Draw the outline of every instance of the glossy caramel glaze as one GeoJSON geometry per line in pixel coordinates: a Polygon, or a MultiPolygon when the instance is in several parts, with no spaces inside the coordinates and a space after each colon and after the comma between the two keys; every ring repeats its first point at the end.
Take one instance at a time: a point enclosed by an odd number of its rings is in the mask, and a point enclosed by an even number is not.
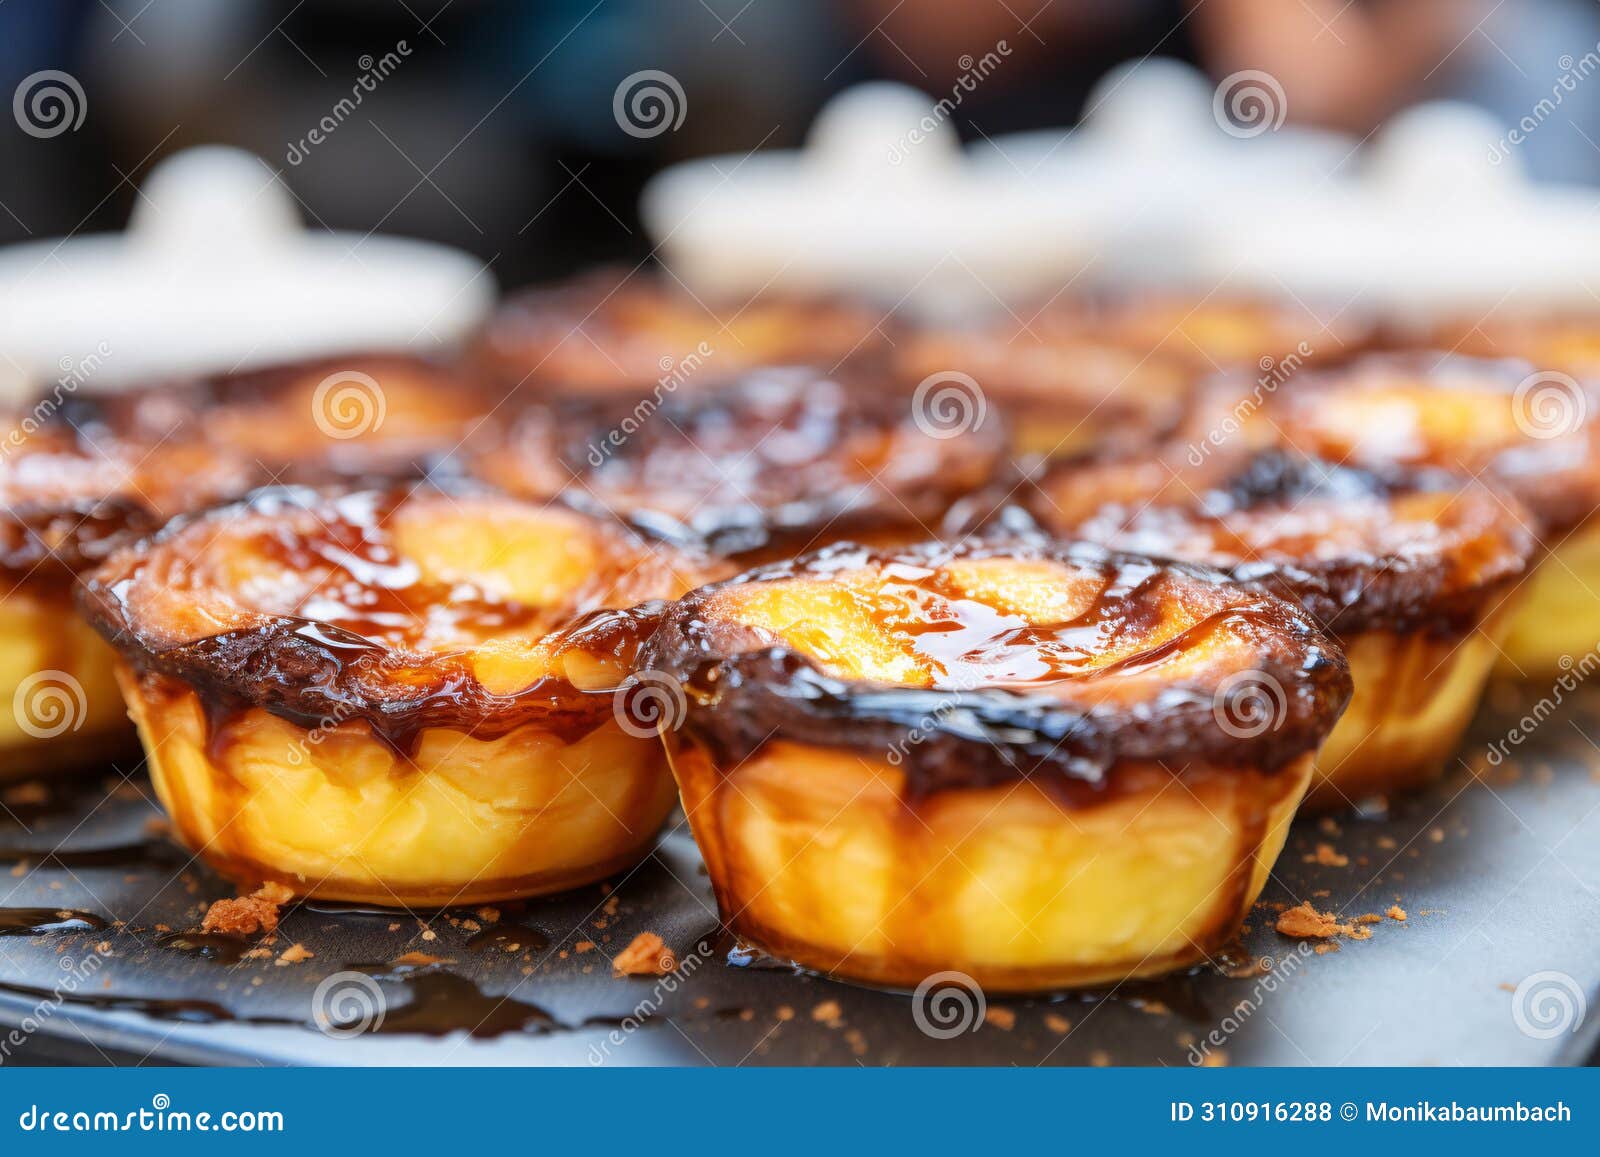
{"type": "Polygon", "coordinates": [[[880,311],[841,301],[772,296],[750,300],[701,302],[666,278],[611,269],[515,294],[502,306],[473,344],[472,363],[498,382],[529,383],[558,394],[639,394],[664,381],[706,381],[758,365],[809,364],[831,369],[848,360],[882,353],[885,318],[880,311]]]}
{"type": "Polygon", "coordinates": [[[229,500],[266,483],[418,475],[447,453],[495,408],[495,396],[432,362],[398,355],[353,354],[237,374],[156,383],[115,392],[54,393],[0,417],[10,434],[0,462],[0,569],[17,581],[28,575],[57,587],[63,578],[98,563],[118,546],[155,529],[175,515],[229,500]]]}
{"type": "Polygon", "coordinates": [[[1446,469],[1492,481],[1518,497],[1536,517],[1546,535],[1559,535],[1588,519],[1600,504],[1600,388],[1579,379],[1549,379],[1530,363],[1516,360],[1492,360],[1431,354],[1370,355],[1338,368],[1303,372],[1275,391],[1261,391],[1255,384],[1227,378],[1214,381],[1176,439],[1186,444],[1191,458],[1272,446],[1287,446],[1301,453],[1382,472],[1397,466],[1446,469]]]}
{"type": "Polygon", "coordinates": [[[173,683],[197,691],[216,731],[229,716],[255,706],[308,729],[357,718],[396,751],[409,752],[426,729],[445,728],[492,739],[533,720],[560,737],[581,736],[612,712],[610,692],[630,670],[634,650],[653,628],[662,604],[717,573],[686,552],[647,544],[614,526],[557,506],[542,508],[500,494],[424,487],[337,493],[290,487],[260,491],[240,503],[178,520],[151,539],[118,553],[83,585],[79,603],[93,625],[152,687],[173,683]],[[508,529],[547,533],[557,572],[582,576],[574,584],[559,576],[537,594],[496,589],[465,562],[452,574],[452,559],[467,547],[450,536],[491,537],[508,529]]]}
{"type": "Polygon", "coordinates": [[[1129,464],[1130,476],[1105,467],[1086,472],[1063,466],[1041,481],[1035,511],[1050,529],[1119,549],[1217,566],[1241,582],[1262,585],[1301,604],[1325,629],[1342,637],[1373,629],[1459,635],[1469,630],[1524,574],[1537,544],[1525,525],[1532,520],[1509,496],[1493,493],[1482,484],[1440,471],[1390,471],[1385,475],[1305,458],[1294,452],[1267,450],[1230,464],[1228,473],[1200,470],[1166,475],[1168,483],[1143,494],[1128,494],[1127,478],[1140,478],[1144,463],[1129,464]],[[1063,519],[1053,497],[1075,510],[1093,502],[1097,484],[1112,497],[1088,519],[1063,519]]]}
{"type": "Polygon", "coordinates": [[[954,549],[933,543],[882,553],[846,544],[696,591],[672,608],[641,661],[681,678],[690,696],[684,731],[709,749],[720,766],[736,766],[771,740],[881,755],[916,735],[915,751],[903,760],[907,792],[914,797],[1033,778],[1072,803],[1092,800],[1118,788],[1118,765],[1206,765],[1272,772],[1317,747],[1337,719],[1352,689],[1344,657],[1297,608],[1263,591],[1242,589],[1214,570],[1104,551],[1092,545],[1012,540],[971,542],[954,549]],[[1218,725],[1230,678],[1243,674],[1283,691],[1277,726],[1240,739],[1218,725]]]}
{"type": "Polygon", "coordinates": [[[577,401],[524,411],[504,439],[468,456],[470,470],[507,491],[535,497],[560,496],[575,507],[622,518],[653,537],[703,546],[717,554],[754,560],[804,550],[842,538],[884,535],[910,541],[932,535],[957,500],[996,481],[1007,468],[1005,433],[999,417],[990,414],[976,427],[941,438],[918,424],[913,398],[877,384],[788,367],[752,371],[724,384],[691,393],[666,393],[644,410],[626,402],[577,401]]]}

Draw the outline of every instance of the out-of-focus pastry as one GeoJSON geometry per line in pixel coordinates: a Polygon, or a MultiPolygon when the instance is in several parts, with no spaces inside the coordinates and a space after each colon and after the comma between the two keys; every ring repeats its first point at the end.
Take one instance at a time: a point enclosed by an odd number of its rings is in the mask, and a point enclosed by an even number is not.
{"type": "Polygon", "coordinates": [[[849,538],[879,542],[919,541],[936,535],[953,504],[993,483],[1009,467],[1003,421],[961,390],[913,395],[807,369],[785,367],[756,370],[700,392],[663,395],[649,405],[584,401],[526,409],[501,440],[493,440],[467,459],[469,470],[505,490],[533,497],[555,496],[580,509],[615,515],[655,537],[702,546],[717,554],[756,562],[849,538]]]}
{"type": "Polygon", "coordinates": [[[1520,499],[1545,550],[1528,584],[1531,588],[1505,639],[1503,668],[1518,675],[1545,679],[1600,642],[1600,518],[1600,394],[1594,383],[1512,359],[1490,360],[1434,354],[1364,357],[1344,367],[1301,374],[1279,391],[1264,393],[1223,381],[1193,413],[1182,437],[1191,461],[1251,446],[1286,446],[1328,460],[1382,471],[1395,466],[1443,468],[1489,481],[1520,499]]]}
{"type": "Polygon", "coordinates": [[[1387,475],[1311,460],[1291,451],[1269,450],[1226,463],[1225,469],[1168,472],[1164,484],[1137,494],[1148,462],[1131,462],[1120,472],[1108,463],[1086,472],[1064,464],[1040,482],[1033,509],[1052,530],[1120,549],[1203,563],[1299,603],[1342,646],[1349,660],[1355,696],[1320,752],[1308,803],[1321,807],[1343,806],[1418,784],[1440,773],[1468,726],[1523,594],[1519,585],[1537,549],[1527,513],[1516,500],[1475,481],[1441,471],[1390,470],[1387,475]],[[1086,520],[1077,516],[1098,494],[1111,500],[1086,520]]]}
{"type": "Polygon", "coordinates": [[[151,539],[117,553],[84,584],[80,599],[88,619],[120,653],[117,674],[146,750],[153,783],[181,838],[222,874],[239,881],[280,881],[298,894],[390,905],[441,905],[540,894],[602,877],[637,860],[676,799],[650,719],[619,692],[661,605],[717,573],[691,554],[638,540],[611,521],[476,490],[441,491],[425,486],[329,494],[297,488],[262,490],[240,503],[176,521],[151,539]]]}
{"type": "Polygon", "coordinates": [[[1012,420],[1019,451],[1056,458],[1111,449],[1136,450],[1171,432],[1186,415],[1197,383],[1219,370],[1247,367],[1272,389],[1313,360],[1334,360],[1351,355],[1368,341],[1367,327],[1353,317],[1322,319],[1300,306],[1251,298],[1140,295],[1111,299],[1068,299],[977,325],[927,326],[898,340],[895,357],[899,376],[908,381],[968,378],[1012,420]]]}
{"type": "Polygon", "coordinates": [[[937,543],[882,552],[847,544],[698,590],[675,605],[647,650],[648,664],[682,682],[688,707],[681,728],[668,734],[675,773],[725,921],[740,937],[810,968],[875,984],[910,987],[937,972],[959,969],[990,990],[1034,990],[1156,974],[1202,961],[1232,937],[1264,882],[1311,774],[1313,757],[1351,693],[1344,657],[1296,606],[1203,568],[1107,552],[1091,545],[988,539],[953,549],[937,543]],[[1272,686],[1283,689],[1270,727],[1234,727],[1272,686]]]}
{"type": "Polygon", "coordinates": [[[515,294],[506,301],[479,335],[471,354],[472,363],[492,379],[508,385],[529,385],[544,394],[637,396],[660,386],[675,389],[730,376],[751,367],[801,363],[832,371],[844,362],[882,352],[887,319],[882,311],[845,301],[777,295],[734,301],[703,301],[663,277],[607,270],[515,294]]]}
{"type": "Polygon", "coordinates": [[[0,699],[15,704],[11,717],[0,715],[0,749],[6,773],[36,772],[111,751],[106,741],[131,737],[111,673],[111,654],[71,606],[74,576],[102,560],[117,546],[157,529],[168,519],[272,482],[418,473],[449,451],[494,409],[494,397],[433,363],[408,357],[364,354],[240,374],[162,383],[112,393],[59,387],[7,415],[0,479],[0,699]]]}

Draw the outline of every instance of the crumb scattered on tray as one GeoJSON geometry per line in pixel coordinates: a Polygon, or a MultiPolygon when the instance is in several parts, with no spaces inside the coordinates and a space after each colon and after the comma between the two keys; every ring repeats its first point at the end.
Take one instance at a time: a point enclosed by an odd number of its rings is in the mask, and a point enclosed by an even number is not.
{"type": "Polygon", "coordinates": [[[275,965],[280,967],[297,964],[313,958],[315,954],[301,944],[294,943],[284,950],[275,961],[275,965]]]}
{"type": "Polygon", "coordinates": [[[1385,914],[1390,919],[1399,922],[1404,922],[1408,919],[1408,915],[1406,911],[1398,905],[1394,905],[1389,908],[1385,914]]]}
{"type": "Polygon", "coordinates": [[[1044,1023],[1049,1030],[1059,1035],[1065,1035],[1071,1031],[1071,1021],[1057,1014],[1051,1013],[1044,1016],[1044,1023]]]}
{"type": "Polygon", "coordinates": [[[839,1021],[842,1016],[842,1009],[838,1002],[833,1000],[827,1000],[816,1005],[813,1009],[811,1015],[813,1020],[820,1023],[830,1023],[839,1021]]]}
{"type": "Polygon", "coordinates": [[[665,945],[661,937],[654,932],[641,932],[613,959],[613,971],[615,975],[666,975],[675,971],[679,965],[673,950],[665,945]]]}
{"type": "Polygon", "coordinates": [[[1011,1009],[991,1005],[985,1010],[984,1019],[986,1023],[1005,1031],[1009,1031],[1014,1028],[1016,1021],[1016,1015],[1011,1009]]]}
{"type": "Polygon", "coordinates": [[[392,967],[405,968],[421,968],[440,963],[449,963],[444,958],[437,956],[417,951],[403,954],[390,962],[392,967]]]}
{"type": "Polygon", "coordinates": [[[1346,867],[1349,862],[1348,856],[1337,851],[1330,843],[1318,843],[1314,853],[1303,856],[1304,862],[1334,867],[1346,867]]]}
{"type": "Polygon", "coordinates": [[[202,922],[202,931],[248,935],[262,932],[271,933],[278,925],[280,907],[292,900],[293,892],[283,884],[269,881],[248,895],[214,901],[208,908],[202,922]]]}
{"type": "Polygon", "coordinates": [[[1337,936],[1342,936],[1354,939],[1369,939],[1372,934],[1369,928],[1353,923],[1341,922],[1335,915],[1318,911],[1308,901],[1286,910],[1278,917],[1275,927],[1279,934],[1299,939],[1312,939],[1327,940],[1337,936]]]}

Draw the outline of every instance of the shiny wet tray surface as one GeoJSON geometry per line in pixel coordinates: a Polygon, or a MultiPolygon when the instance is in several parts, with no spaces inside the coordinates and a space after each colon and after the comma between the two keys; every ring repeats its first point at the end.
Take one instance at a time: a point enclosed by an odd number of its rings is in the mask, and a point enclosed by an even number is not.
{"type": "Polygon", "coordinates": [[[482,913],[473,908],[414,913],[296,907],[270,939],[194,936],[206,903],[232,891],[165,839],[142,772],[112,769],[51,791],[12,785],[0,800],[0,1023],[20,1029],[2,1061],[393,1064],[1194,1064],[1542,1064],[1582,1062],[1600,1034],[1600,690],[1583,689],[1544,720],[1518,720],[1544,690],[1497,686],[1446,782],[1376,818],[1301,819],[1233,959],[1189,975],[1050,999],[979,1001],[960,987],[936,988],[919,999],[836,984],[741,953],[719,934],[709,883],[680,816],[651,859],[613,884],[482,913]],[[613,978],[611,960],[644,931],[658,933],[682,962],[673,976],[613,978]],[[1351,930],[1328,941],[1293,940],[1273,930],[1281,910],[1306,900],[1351,930]],[[1517,745],[1506,739],[1516,726],[1532,732],[1517,745]]]}

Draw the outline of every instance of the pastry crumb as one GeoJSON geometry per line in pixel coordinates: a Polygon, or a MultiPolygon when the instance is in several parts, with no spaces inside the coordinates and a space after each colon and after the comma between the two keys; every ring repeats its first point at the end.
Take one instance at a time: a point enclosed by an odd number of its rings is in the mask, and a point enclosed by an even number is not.
{"type": "Polygon", "coordinates": [[[1011,1009],[996,1006],[989,1006],[985,1011],[984,1018],[985,1022],[1004,1031],[1010,1031],[1014,1028],[1016,1021],[1016,1015],[1011,1009]]]}
{"type": "Polygon", "coordinates": [[[813,1020],[820,1023],[828,1023],[840,1020],[842,1016],[842,1009],[838,1002],[833,1000],[829,1000],[817,1004],[813,1009],[811,1015],[813,1020]]]}
{"type": "Polygon", "coordinates": [[[673,950],[666,945],[658,934],[646,931],[638,934],[613,960],[613,972],[616,976],[639,975],[665,976],[677,970],[678,962],[673,950]]]}
{"type": "Polygon", "coordinates": [[[283,884],[269,881],[248,895],[214,901],[207,909],[202,921],[202,931],[247,935],[273,932],[279,924],[279,908],[293,899],[293,892],[283,884]]]}
{"type": "Polygon", "coordinates": [[[281,967],[300,963],[306,960],[314,958],[315,953],[298,943],[294,943],[284,950],[275,961],[275,965],[281,967]]]}
{"type": "Polygon", "coordinates": [[[1397,922],[1404,922],[1408,920],[1408,915],[1406,911],[1398,905],[1394,905],[1389,908],[1385,914],[1390,919],[1397,922]]]}
{"type": "Polygon", "coordinates": [[[1299,939],[1328,939],[1341,935],[1353,935],[1359,931],[1354,925],[1340,922],[1333,914],[1319,912],[1308,901],[1282,912],[1274,927],[1279,934],[1299,939]]]}

